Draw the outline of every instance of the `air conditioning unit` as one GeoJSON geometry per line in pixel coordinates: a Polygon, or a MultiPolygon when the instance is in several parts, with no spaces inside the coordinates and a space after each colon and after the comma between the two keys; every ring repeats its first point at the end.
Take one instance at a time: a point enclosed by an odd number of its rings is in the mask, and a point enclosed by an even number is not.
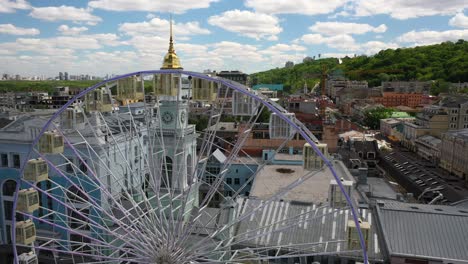
{"type": "Polygon", "coordinates": [[[55,132],[45,132],[40,139],[38,144],[39,148],[39,152],[44,153],[50,154],[54,154],[63,153],[64,149],[64,142],[63,137],[55,132]]]}
{"type": "Polygon", "coordinates": [[[19,191],[18,196],[17,211],[25,212],[27,213],[31,213],[39,208],[39,196],[37,190],[31,188],[29,189],[24,189],[19,191]]]}
{"type": "Polygon", "coordinates": [[[48,166],[46,162],[41,158],[37,158],[39,159],[32,159],[27,162],[26,167],[24,173],[23,179],[27,181],[34,182],[39,182],[44,181],[48,179],[48,166]]]}
{"type": "Polygon", "coordinates": [[[16,243],[25,245],[29,245],[33,243],[36,239],[36,231],[34,223],[29,219],[29,220],[17,222],[16,225],[16,243]]]}
{"type": "Polygon", "coordinates": [[[36,254],[32,251],[28,253],[24,253],[18,256],[18,263],[21,264],[38,264],[38,260],[36,254]]]}
{"type": "MultiPolygon", "coordinates": [[[[270,114],[269,127],[269,134],[271,139],[289,139],[296,132],[294,128],[286,121],[280,117],[275,113],[270,114]]],[[[284,114],[288,119],[292,120],[294,118],[295,114],[293,113],[286,113],[284,114]]]]}

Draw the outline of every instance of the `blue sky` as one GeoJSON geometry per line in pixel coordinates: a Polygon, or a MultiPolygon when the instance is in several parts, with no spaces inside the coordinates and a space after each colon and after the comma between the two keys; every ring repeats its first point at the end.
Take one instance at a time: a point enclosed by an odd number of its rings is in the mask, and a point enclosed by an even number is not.
{"type": "Polygon", "coordinates": [[[286,61],[301,62],[304,57],[341,57],[346,55],[363,54],[371,55],[383,49],[433,44],[449,40],[468,39],[468,3],[464,0],[234,0],[93,0],[89,1],[79,0],[70,1],[52,0],[0,0],[0,73],[19,74],[26,76],[40,75],[55,76],[61,71],[66,71],[70,74],[89,74],[93,75],[118,74],[139,70],[158,69],[168,46],[169,18],[172,13],[174,23],[175,47],[185,69],[194,71],[213,70],[239,70],[250,73],[283,66],[286,61]]]}

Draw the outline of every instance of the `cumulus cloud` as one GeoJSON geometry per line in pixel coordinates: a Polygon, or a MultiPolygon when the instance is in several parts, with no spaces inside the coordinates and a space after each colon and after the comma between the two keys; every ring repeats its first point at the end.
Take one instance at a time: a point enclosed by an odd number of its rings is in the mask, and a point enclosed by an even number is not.
{"type": "Polygon", "coordinates": [[[349,0],[329,0],[325,1],[319,0],[297,0],[293,1],[289,0],[245,0],[245,6],[252,8],[256,11],[261,13],[274,14],[302,14],[309,15],[326,14],[330,13],[334,11],[338,8],[343,6],[349,0]]]}
{"type": "Polygon", "coordinates": [[[347,55],[351,54],[350,51],[354,53],[364,54],[371,55],[376,53],[381,50],[385,49],[394,48],[398,48],[399,45],[391,42],[387,43],[379,41],[370,41],[363,43],[357,43],[351,36],[342,34],[343,35],[329,36],[323,36],[319,34],[306,34],[300,38],[305,44],[314,45],[326,44],[329,47],[334,48],[340,51],[335,53],[327,53],[328,55],[333,54],[343,54],[347,55]],[[349,51],[345,52],[342,51],[349,51]]]}
{"type": "Polygon", "coordinates": [[[376,27],[372,26],[368,24],[360,23],[333,22],[317,22],[309,28],[311,31],[330,36],[342,34],[364,34],[369,32],[380,33],[386,32],[387,28],[386,24],[382,24],[376,27]]]}
{"type": "Polygon", "coordinates": [[[370,55],[377,53],[382,50],[389,49],[395,49],[399,47],[399,45],[395,43],[389,42],[389,43],[378,41],[370,41],[360,45],[360,51],[365,54],[370,55]]]}
{"type": "Polygon", "coordinates": [[[463,28],[468,28],[468,16],[466,16],[462,13],[459,13],[454,16],[454,17],[449,20],[449,25],[456,27],[463,28]]]}
{"type": "Polygon", "coordinates": [[[330,47],[346,51],[354,51],[358,49],[358,46],[352,36],[345,34],[336,35],[332,36],[324,36],[320,34],[307,34],[303,36],[302,35],[301,39],[305,44],[314,45],[325,44],[330,47]]]}
{"type": "Polygon", "coordinates": [[[60,25],[57,30],[62,34],[65,35],[76,35],[88,30],[88,28],[86,27],[70,27],[66,25],[60,25]]]}
{"type": "Polygon", "coordinates": [[[352,8],[351,8],[356,16],[370,16],[380,14],[387,14],[396,19],[405,19],[437,15],[452,15],[459,12],[465,8],[466,8],[466,0],[448,0],[444,1],[436,0],[414,0],[410,1],[406,0],[394,0],[390,1],[384,0],[356,0],[351,2],[352,8]]]}
{"type": "Polygon", "coordinates": [[[277,17],[265,14],[256,13],[248,11],[234,10],[224,12],[220,15],[211,16],[207,21],[212,25],[220,27],[228,31],[237,33],[244,36],[257,39],[277,40],[277,35],[283,30],[279,25],[279,21],[277,17]]]}
{"type": "MultiPolygon", "coordinates": [[[[132,23],[124,23],[118,26],[120,31],[128,35],[136,36],[137,35],[152,35],[156,34],[169,36],[170,22],[171,21],[158,18],[153,18],[149,21],[140,22],[132,23]]],[[[206,29],[200,27],[199,23],[195,21],[184,23],[177,23],[173,25],[173,30],[175,35],[185,36],[192,35],[210,34],[210,31],[206,29]]]]}
{"type": "Polygon", "coordinates": [[[31,7],[29,3],[27,1],[23,0],[0,0],[0,13],[12,13],[16,11],[16,9],[30,9],[31,7]]]}
{"type": "Polygon", "coordinates": [[[143,0],[94,0],[89,2],[89,6],[93,8],[97,8],[106,10],[117,11],[137,11],[156,12],[160,12],[183,13],[189,10],[193,9],[208,8],[213,2],[217,2],[219,0],[199,0],[195,1],[177,0],[165,1],[143,0]]]}
{"type": "Polygon", "coordinates": [[[79,8],[68,6],[63,5],[58,7],[43,7],[35,8],[31,11],[30,16],[41,20],[50,21],[57,21],[66,20],[76,22],[84,22],[90,25],[95,25],[102,20],[101,18],[91,14],[91,9],[79,8]]]}
{"type": "Polygon", "coordinates": [[[427,45],[434,44],[446,41],[456,41],[460,39],[468,39],[468,29],[464,30],[458,30],[436,31],[411,31],[406,33],[402,35],[397,38],[398,41],[404,43],[412,43],[415,45],[427,45]]]}
{"type": "Polygon", "coordinates": [[[40,31],[38,29],[34,28],[28,28],[16,27],[15,25],[11,24],[0,24],[0,34],[20,35],[36,35],[40,34],[40,31]]]}

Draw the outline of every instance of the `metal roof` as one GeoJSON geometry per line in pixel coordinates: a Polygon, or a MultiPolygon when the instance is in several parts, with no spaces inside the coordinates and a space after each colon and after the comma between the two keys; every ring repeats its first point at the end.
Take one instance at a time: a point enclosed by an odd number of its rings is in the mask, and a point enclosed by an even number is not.
{"type": "Polygon", "coordinates": [[[377,201],[377,215],[379,224],[382,229],[388,252],[390,256],[397,256],[438,260],[450,260],[450,262],[464,262],[468,263],[468,241],[466,238],[468,234],[468,211],[455,207],[435,205],[411,204],[396,202],[377,201]]]}
{"type": "MultiPolygon", "coordinates": [[[[237,229],[237,240],[246,246],[253,247],[261,247],[265,246],[273,248],[281,248],[284,250],[302,250],[305,254],[317,252],[335,254],[359,259],[363,257],[361,251],[349,251],[346,239],[348,220],[353,219],[349,209],[337,209],[326,206],[322,207],[311,204],[305,204],[281,201],[274,201],[260,209],[254,210],[266,201],[262,200],[249,198],[244,201],[238,201],[240,204],[239,212],[241,216],[247,212],[254,212],[253,214],[239,223],[237,229]],[[285,229],[289,224],[291,227],[285,229]],[[252,231],[256,232],[253,236],[252,231]],[[312,246],[313,242],[317,245],[312,246]]],[[[369,222],[371,226],[368,244],[368,251],[369,259],[375,261],[381,261],[382,257],[377,234],[370,211],[363,208],[360,212],[362,220],[369,222]]]]}
{"type": "Polygon", "coordinates": [[[283,84],[258,84],[253,86],[252,89],[257,90],[261,88],[267,88],[272,91],[283,91],[283,84]]]}

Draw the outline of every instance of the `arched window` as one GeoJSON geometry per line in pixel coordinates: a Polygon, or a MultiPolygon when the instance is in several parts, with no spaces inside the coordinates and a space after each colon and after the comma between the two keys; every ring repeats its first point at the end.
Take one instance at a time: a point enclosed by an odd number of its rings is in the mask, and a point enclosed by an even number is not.
{"type": "Polygon", "coordinates": [[[6,180],[8,181],[4,182],[2,190],[2,195],[5,196],[14,196],[14,195],[16,188],[16,181],[12,180],[6,180]]]}
{"type": "Polygon", "coordinates": [[[162,164],[161,187],[168,188],[172,187],[172,179],[173,163],[171,158],[167,156],[165,158],[165,162],[162,164]]]}
{"type": "Polygon", "coordinates": [[[192,184],[192,175],[193,173],[192,158],[190,154],[188,155],[187,156],[187,162],[186,166],[187,170],[187,184],[190,185],[192,184]]]}

